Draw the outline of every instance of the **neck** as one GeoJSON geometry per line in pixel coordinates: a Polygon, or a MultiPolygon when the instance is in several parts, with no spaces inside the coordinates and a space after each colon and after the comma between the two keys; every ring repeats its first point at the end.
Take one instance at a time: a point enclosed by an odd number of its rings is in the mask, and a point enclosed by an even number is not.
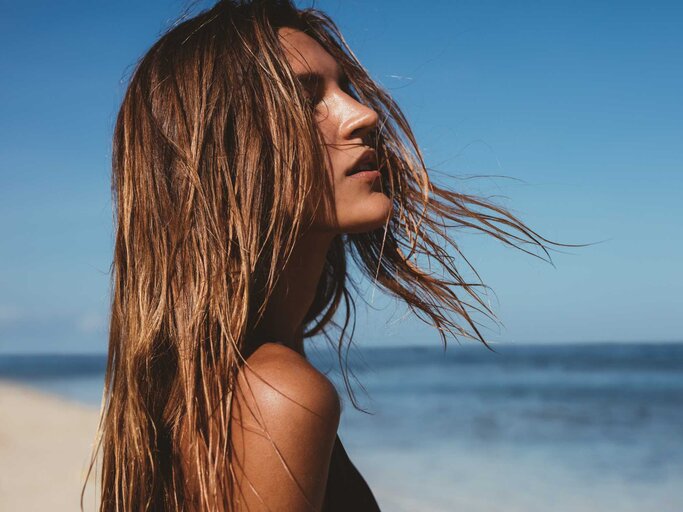
{"type": "Polygon", "coordinates": [[[334,235],[329,233],[309,232],[298,241],[278,281],[260,324],[255,333],[256,346],[266,342],[276,342],[285,345],[304,356],[303,339],[303,321],[314,300],[318,284],[324,268],[324,263],[334,235]]]}

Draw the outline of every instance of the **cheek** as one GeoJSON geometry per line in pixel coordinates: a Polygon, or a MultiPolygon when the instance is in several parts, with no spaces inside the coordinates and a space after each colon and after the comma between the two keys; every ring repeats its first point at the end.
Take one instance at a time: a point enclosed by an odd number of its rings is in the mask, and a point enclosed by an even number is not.
{"type": "Polygon", "coordinates": [[[319,123],[318,127],[325,145],[325,149],[327,162],[327,169],[329,177],[336,183],[342,176],[341,174],[345,171],[342,168],[344,160],[343,146],[336,144],[336,130],[327,123],[319,123]]]}
{"type": "Polygon", "coordinates": [[[324,106],[318,106],[316,110],[315,118],[318,131],[320,132],[326,144],[330,144],[334,142],[336,135],[334,116],[332,111],[324,106]]]}

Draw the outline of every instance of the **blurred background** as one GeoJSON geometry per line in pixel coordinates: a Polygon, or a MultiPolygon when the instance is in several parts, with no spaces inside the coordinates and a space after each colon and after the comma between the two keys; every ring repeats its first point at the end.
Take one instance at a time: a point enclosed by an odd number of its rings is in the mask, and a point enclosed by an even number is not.
{"type": "MultiPolygon", "coordinates": [[[[368,281],[362,282],[351,362],[359,405],[372,414],[355,411],[323,339],[310,341],[310,357],[337,382],[346,406],[339,433],[351,457],[373,489],[384,511],[598,510],[669,511],[683,510],[683,338],[680,328],[683,309],[683,242],[681,238],[683,175],[683,4],[674,2],[331,1],[296,3],[320,8],[331,15],[370,74],[393,94],[411,122],[435,181],[467,192],[494,196],[542,235],[557,242],[592,245],[551,252],[554,266],[475,234],[463,233],[458,244],[493,292],[488,297],[502,324],[487,323],[483,331],[496,353],[471,340],[450,340],[445,352],[437,333],[368,281]]],[[[104,3],[33,1],[0,3],[0,341],[0,508],[15,506],[36,487],[57,493],[69,504],[73,497],[59,485],[66,454],[48,454],[34,439],[62,439],[55,418],[83,448],[75,451],[79,479],[100,403],[107,336],[110,268],[113,244],[110,180],[111,135],[118,106],[135,62],[190,4],[178,0],[104,3]],[[33,469],[26,450],[58,461],[33,469]],[[76,409],[84,418],[79,430],[67,426],[76,409]]],[[[212,3],[196,2],[193,12],[212,3]]]]}

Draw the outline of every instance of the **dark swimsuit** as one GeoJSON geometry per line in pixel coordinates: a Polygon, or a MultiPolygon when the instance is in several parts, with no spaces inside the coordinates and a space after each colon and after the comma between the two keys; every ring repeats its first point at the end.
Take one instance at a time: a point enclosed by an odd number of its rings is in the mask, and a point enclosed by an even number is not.
{"type": "Polygon", "coordinates": [[[381,512],[379,507],[368,485],[360,473],[350,460],[344,448],[338,435],[337,435],[331,457],[325,496],[321,512],[381,512]]]}

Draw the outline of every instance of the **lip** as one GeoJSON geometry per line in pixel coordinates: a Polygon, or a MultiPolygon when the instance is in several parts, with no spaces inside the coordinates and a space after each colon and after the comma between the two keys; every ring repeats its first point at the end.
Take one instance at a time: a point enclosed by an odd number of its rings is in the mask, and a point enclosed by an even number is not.
{"type": "Polygon", "coordinates": [[[349,178],[354,179],[369,181],[373,181],[381,176],[380,170],[367,170],[365,171],[361,171],[357,173],[348,176],[349,178]]]}
{"type": "Polygon", "coordinates": [[[375,150],[371,148],[368,148],[358,157],[350,168],[346,171],[345,175],[351,177],[357,176],[364,173],[371,172],[379,172],[375,170],[364,171],[351,175],[349,174],[362,165],[367,163],[371,163],[376,164],[377,158],[375,150]]]}

